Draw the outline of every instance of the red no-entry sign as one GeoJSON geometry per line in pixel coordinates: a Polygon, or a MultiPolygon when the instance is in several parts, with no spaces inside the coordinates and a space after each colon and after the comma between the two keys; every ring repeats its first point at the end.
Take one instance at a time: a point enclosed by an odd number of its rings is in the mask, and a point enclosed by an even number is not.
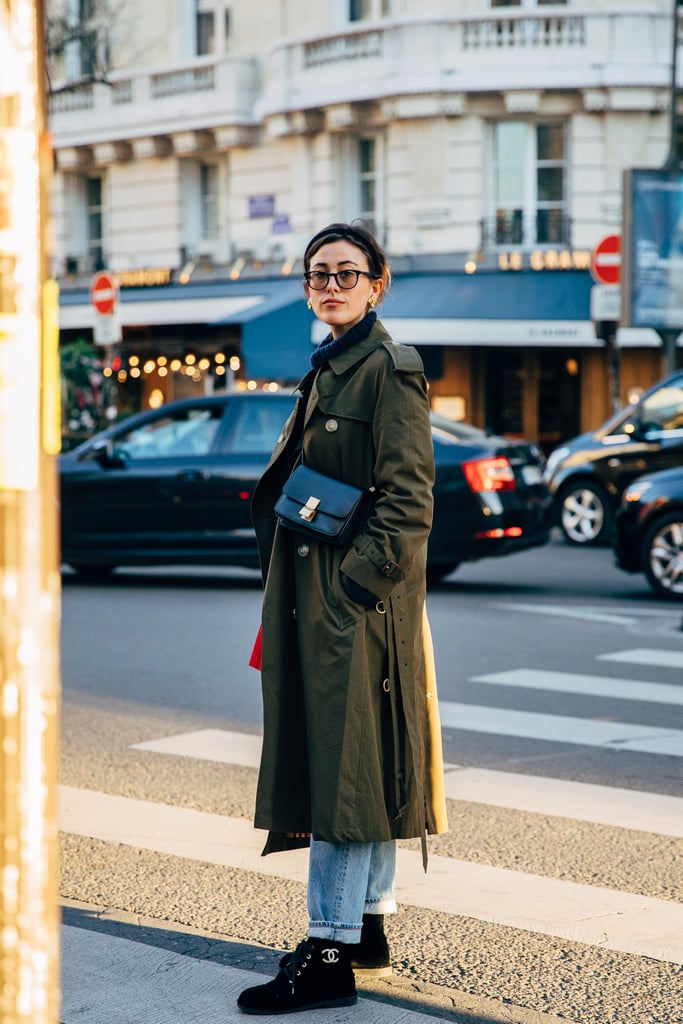
{"type": "Polygon", "coordinates": [[[90,290],[90,295],[91,301],[97,313],[104,316],[112,314],[115,310],[118,297],[118,286],[115,278],[110,273],[104,272],[100,272],[95,275],[91,283],[90,290]]]}
{"type": "Polygon", "coordinates": [[[621,278],[621,236],[617,234],[612,234],[605,237],[594,247],[591,258],[591,273],[595,281],[600,284],[611,285],[619,285],[621,278]]]}

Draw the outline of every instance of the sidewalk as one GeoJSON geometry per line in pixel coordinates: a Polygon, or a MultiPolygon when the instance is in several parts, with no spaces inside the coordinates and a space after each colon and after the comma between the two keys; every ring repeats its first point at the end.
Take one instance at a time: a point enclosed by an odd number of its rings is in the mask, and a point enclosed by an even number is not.
{"type": "MultiPolygon", "coordinates": [[[[203,934],[165,922],[142,920],[127,914],[111,914],[69,900],[63,904],[62,948],[62,1006],[59,1024],[244,1024],[253,1017],[242,1014],[235,1004],[241,990],[273,976],[282,951],[263,949],[250,944],[203,934]]],[[[565,1018],[558,1018],[429,986],[418,985],[411,979],[397,977],[359,985],[359,1001],[355,1007],[309,1011],[290,1016],[303,1022],[319,1021],[323,1024],[490,1024],[573,1024],[565,1018]]],[[[275,1017],[260,1017],[265,1023],[275,1017]]]]}

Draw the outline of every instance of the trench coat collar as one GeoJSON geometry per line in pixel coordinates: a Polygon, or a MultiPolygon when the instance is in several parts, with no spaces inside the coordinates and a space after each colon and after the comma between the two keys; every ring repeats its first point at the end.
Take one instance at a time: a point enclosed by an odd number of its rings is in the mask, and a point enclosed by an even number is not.
{"type": "Polygon", "coordinates": [[[368,336],[363,341],[359,342],[346,351],[329,359],[329,366],[336,375],[342,374],[352,366],[387,341],[392,340],[381,322],[377,320],[374,324],[368,336]]]}

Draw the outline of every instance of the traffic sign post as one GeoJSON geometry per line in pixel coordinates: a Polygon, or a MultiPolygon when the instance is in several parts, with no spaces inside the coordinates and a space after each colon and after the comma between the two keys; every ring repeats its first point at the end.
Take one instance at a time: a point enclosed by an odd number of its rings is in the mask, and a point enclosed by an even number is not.
{"type": "Polygon", "coordinates": [[[93,327],[93,335],[95,344],[102,345],[113,345],[119,343],[122,339],[120,314],[118,308],[119,289],[116,279],[112,274],[106,271],[95,273],[90,286],[90,297],[95,313],[95,319],[93,327]]]}
{"type": "Polygon", "coordinates": [[[617,285],[604,285],[596,284],[591,287],[590,302],[590,315],[593,322],[608,321],[618,322],[621,317],[621,287],[617,285]]]}
{"type": "Polygon", "coordinates": [[[591,274],[596,284],[591,291],[591,318],[596,324],[596,335],[604,341],[608,355],[607,369],[609,390],[612,410],[616,411],[620,406],[619,381],[620,370],[619,361],[619,352],[616,342],[616,334],[621,311],[621,235],[611,234],[602,238],[592,250],[590,268],[591,274]]]}
{"type": "Polygon", "coordinates": [[[112,345],[117,344],[122,340],[121,321],[120,313],[117,311],[106,315],[96,314],[93,329],[93,339],[96,345],[112,345]]]}
{"type": "Polygon", "coordinates": [[[114,313],[118,302],[118,285],[114,276],[108,272],[104,271],[98,273],[93,277],[90,288],[90,300],[97,314],[104,316],[114,313]]]}
{"type": "Polygon", "coordinates": [[[608,285],[619,285],[621,281],[621,236],[617,234],[611,234],[604,237],[594,248],[591,257],[590,271],[597,284],[608,285]]]}

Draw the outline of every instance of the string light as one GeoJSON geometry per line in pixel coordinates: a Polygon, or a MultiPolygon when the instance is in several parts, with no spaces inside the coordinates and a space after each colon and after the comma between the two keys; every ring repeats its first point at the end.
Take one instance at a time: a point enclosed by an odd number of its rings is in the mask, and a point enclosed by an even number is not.
{"type": "MultiPolygon", "coordinates": [[[[201,383],[207,373],[213,373],[217,379],[225,377],[229,369],[234,375],[243,367],[240,357],[236,355],[229,356],[223,351],[199,358],[194,352],[185,353],[184,357],[171,357],[163,355],[146,357],[135,354],[127,356],[113,356],[109,365],[101,367],[102,378],[114,378],[122,385],[129,379],[135,380],[155,375],[161,378],[167,377],[171,373],[182,373],[197,384],[201,383]]],[[[281,386],[275,381],[263,382],[252,380],[235,380],[234,387],[241,391],[255,391],[260,389],[266,392],[278,392],[281,386]]],[[[163,404],[168,396],[162,393],[162,398],[159,404],[163,404]]],[[[155,388],[150,391],[150,396],[161,389],[155,388]]],[[[146,401],[149,406],[156,408],[147,397],[146,401]]]]}

